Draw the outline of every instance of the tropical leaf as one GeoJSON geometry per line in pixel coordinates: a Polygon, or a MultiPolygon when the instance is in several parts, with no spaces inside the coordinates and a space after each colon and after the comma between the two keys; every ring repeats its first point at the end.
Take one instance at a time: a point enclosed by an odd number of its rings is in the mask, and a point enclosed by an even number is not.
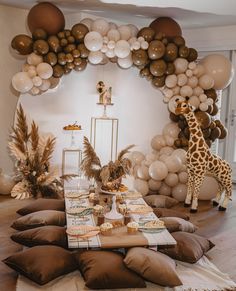
{"type": "Polygon", "coordinates": [[[32,196],[29,190],[29,185],[27,181],[26,180],[22,180],[15,185],[11,191],[11,196],[16,199],[26,199],[31,197],[32,196]]]}

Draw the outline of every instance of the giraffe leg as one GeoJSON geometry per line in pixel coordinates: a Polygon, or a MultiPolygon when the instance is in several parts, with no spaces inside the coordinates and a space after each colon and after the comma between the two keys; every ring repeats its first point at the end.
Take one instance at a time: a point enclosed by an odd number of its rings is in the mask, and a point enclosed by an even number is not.
{"type": "Polygon", "coordinates": [[[195,176],[194,187],[194,191],[193,196],[192,203],[190,211],[191,213],[195,213],[197,212],[198,202],[198,198],[200,190],[200,188],[204,180],[205,174],[205,172],[201,172],[196,175],[195,176]]]}
{"type": "Polygon", "coordinates": [[[229,200],[231,200],[232,190],[232,186],[230,185],[231,186],[227,188],[225,194],[225,196],[222,203],[220,205],[218,209],[220,211],[225,211],[227,208],[229,200]]]}
{"type": "Polygon", "coordinates": [[[220,205],[218,210],[221,211],[225,211],[227,208],[229,200],[231,200],[232,194],[232,170],[229,164],[227,164],[227,175],[223,176],[221,180],[221,182],[224,186],[225,190],[225,195],[223,201],[220,205]]]}
{"type": "Polygon", "coordinates": [[[192,199],[192,197],[194,186],[194,174],[191,170],[187,168],[188,178],[188,183],[187,194],[185,200],[184,207],[190,207],[192,199]]]}
{"type": "Polygon", "coordinates": [[[218,206],[222,195],[222,193],[224,189],[223,185],[219,182],[219,186],[218,191],[216,197],[212,200],[213,206],[218,206]]]}

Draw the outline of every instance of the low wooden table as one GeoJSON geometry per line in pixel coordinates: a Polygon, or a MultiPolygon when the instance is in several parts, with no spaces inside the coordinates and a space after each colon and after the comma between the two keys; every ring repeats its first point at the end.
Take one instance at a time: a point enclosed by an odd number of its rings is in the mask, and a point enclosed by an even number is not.
{"type": "MultiPolygon", "coordinates": [[[[126,225],[121,227],[113,228],[112,235],[106,236],[100,234],[90,238],[88,240],[84,240],[77,236],[72,236],[68,235],[68,247],[72,249],[83,248],[99,248],[103,249],[120,248],[127,248],[137,246],[144,246],[156,249],[162,247],[170,246],[174,246],[176,242],[167,229],[161,231],[156,233],[148,233],[139,231],[135,234],[128,234],[126,225]]],[[[96,226],[95,218],[93,214],[86,216],[86,221],[81,218],[77,216],[66,213],[67,223],[67,227],[84,224],[87,225],[92,225],[96,226]]],[[[65,199],[66,209],[82,206],[90,206],[89,199],[75,199],[67,198],[66,194],[72,190],[65,190],[65,199]]],[[[154,213],[149,213],[148,216],[151,220],[158,219],[154,213]]],[[[132,220],[138,221],[141,215],[132,215],[132,220]]],[[[136,203],[145,202],[142,198],[138,198],[136,203]]],[[[125,200],[126,204],[130,204],[132,200],[125,200]]],[[[132,202],[134,202],[133,198],[132,202]]]]}

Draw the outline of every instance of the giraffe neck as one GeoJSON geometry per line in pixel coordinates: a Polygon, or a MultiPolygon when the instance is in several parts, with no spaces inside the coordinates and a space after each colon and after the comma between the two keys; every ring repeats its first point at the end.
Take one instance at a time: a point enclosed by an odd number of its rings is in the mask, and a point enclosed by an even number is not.
{"type": "Polygon", "coordinates": [[[197,119],[194,113],[192,112],[188,112],[190,113],[184,114],[184,115],[188,124],[191,137],[192,136],[198,136],[198,138],[201,137],[203,138],[203,134],[197,119]]]}

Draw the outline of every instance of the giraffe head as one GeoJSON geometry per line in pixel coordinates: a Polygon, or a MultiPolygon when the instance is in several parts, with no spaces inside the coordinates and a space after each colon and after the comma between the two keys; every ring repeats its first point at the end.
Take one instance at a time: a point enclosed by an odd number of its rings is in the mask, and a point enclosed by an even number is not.
{"type": "Polygon", "coordinates": [[[182,115],[187,114],[192,111],[194,111],[194,109],[192,105],[191,105],[186,101],[179,101],[178,103],[177,101],[177,106],[175,110],[175,114],[178,115],[182,115]]]}

